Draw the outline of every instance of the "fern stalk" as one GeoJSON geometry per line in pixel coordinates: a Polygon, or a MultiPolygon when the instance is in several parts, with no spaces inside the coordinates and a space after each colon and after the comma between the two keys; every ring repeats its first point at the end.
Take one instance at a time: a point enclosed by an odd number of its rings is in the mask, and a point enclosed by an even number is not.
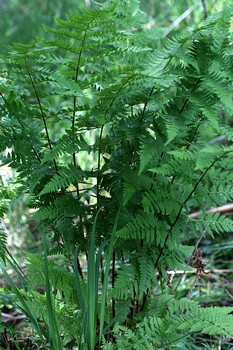
{"type": "MultiPolygon", "coordinates": [[[[175,226],[185,205],[189,200],[192,196],[196,190],[198,186],[201,182],[208,172],[219,159],[221,159],[222,155],[221,156],[216,158],[207,168],[200,177],[189,194],[184,201],[179,210],[175,218],[174,222],[173,222],[169,231],[166,236],[163,246],[160,251],[158,256],[155,262],[155,268],[157,268],[159,261],[162,255],[163,251],[170,236],[170,234],[172,230],[175,226]]],[[[230,152],[225,152],[228,153],[230,152]]]]}
{"type": "MultiPolygon", "coordinates": [[[[50,150],[52,150],[52,146],[47,125],[43,109],[37,90],[35,85],[31,74],[28,68],[27,62],[27,58],[25,53],[25,65],[27,72],[29,78],[33,89],[38,103],[40,109],[41,115],[45,130],[48,143],[50,150]]],[[[57,173],[58,173],[58,169],[57,164],[55,159],[53,159],[54,166],[57,173]]]]}

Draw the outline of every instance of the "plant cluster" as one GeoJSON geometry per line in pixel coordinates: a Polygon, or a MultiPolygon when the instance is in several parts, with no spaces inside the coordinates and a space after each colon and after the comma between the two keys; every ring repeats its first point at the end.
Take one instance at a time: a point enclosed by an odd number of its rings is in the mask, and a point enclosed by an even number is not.
{"type": "MultiPolygon", "coordinates": [[[[233,231],[233,224],[230,219],[217,213],[207,213],[208,209],[230,202],[233,197],[232,179],[233,131],[224,121],[232,114],[232,56],[231,5],[227,1],[221,12],[208,18],[195,30],[181,33],[170,39],[164,39],[164,32],[156,28],[146,29],[142,26],[146,20],[137,0],[110,1],[97,9],[81,10],[68,14],[66,20],[57,19],[55,28],[46,27],[47,39],[38,39],[30,45],[12,45],[9,54],[1,57],[0,104],[0,142],[1,160],[17,172],[15,195],[24,193],[30,196],[29,207],[36,209],[33,220],[38,220],[44,248],[44,256],[29,253],[26,277],[6,250],[4,231],[0,237],[0,252],[3,258],[2,271],[11,287],[10,300],[23,312],[44,349],[58,350],[67,347],[82,349],[196,349],[194,334],[220,335],[233,338],[233,307],[202,307],[197,301],[191,300],[173,284],[169,276],[170,271],[196,269],[200,284],[206,267],[192,242],[206,236],[213,237],[219,233],[233,231]],[[23,288],[17,288],[4,267],[4,259],[16,269],[23,288]],[[196,218],[191,218],[190,213],[197,208],[203,213],[196,218]],[[226,144],[219,143],[220,135],[225,135],[226,144]],[[44,286],[44,295],[37,291],[38,286],[44,286]]],[[[2,217],[7,211],[9,201],[7,189],[3,186],[1,212],[2,217]]]]}

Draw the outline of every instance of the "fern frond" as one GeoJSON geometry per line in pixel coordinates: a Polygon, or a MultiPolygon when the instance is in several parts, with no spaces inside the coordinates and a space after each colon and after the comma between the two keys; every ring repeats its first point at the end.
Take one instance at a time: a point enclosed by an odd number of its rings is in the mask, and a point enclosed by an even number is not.
{"type": "Polygon", "coordinates": [[[125,300],[132,298],[134,299],[138,294],[138,286],[137,273],[134,267],[132,266],[126,266],[122,265],[120,270],[118,272],[118,277],[115,284],[114,288],[112,292],[114,297],[116,298],[123,299],[127,299],[125,300]]]}
{"type": "Polygon", "coordinates": [[[182,299],[179,301],[172,299],[167,301],[168,309],[167,313],[160,317],[156,316],[147,317],[137,324],[135,332],[131,331],[129,328],[121,326],[116,326],[115,330],[120,336],[117,341],[119,346],[127,345],[127,349],[138,349],[142,348],[151,349],[158,347],[162,348],[168,346],[181,346],[190,333],[195,332],[207,334],[221,334],[232,337],[232,326],[233,318],[230,314],[232,311],[232,307],[221,308],[217,307],[204,308],[200,308],[197,302],[186,299],[182,299]]]}
{"type": "Polygon", "coordinates": [[[230,32],[231,14],[231,8],[230,3],[231,2],[227,1],[224,6],[213,32],[213,45],[212,50],[215,52],[220,52],[225,49],[228,44],[228,40],[230,32]]]}
{"type": "Polygon", "coordinates": [[[55,192],[59,192],[60,190],[67,189],[70,185],[74,185],[80,182],[82,182],[84,174],[84,172],[79,168],[72,165],[68,165],[70,166],[59,171],[59,173],[54,175],[50,181],[45,185],[43,189],[40,193],[39,195],[41,196],[48,193],[55,192]]]}
{"type": "Polygon", "coordinates": [[[153,241],[155,236],[156,218],[153,214],[149,215],[145,215],[143,212],[136,215],[124,228],[120,229],[117,233],[118,236],[124,239],[144,239],[148,242],[152,242],[153,241]]]}
{"type": "Polygon", "coordinates": [[[51,220],[58,219],[61,217],[66,216],[72,218],[74,218],[78,216],[79,209],[79,204],[75,198],[70,194],[67,194],[62,196],[55,199],[49,206],[45,206],[39,209],[39,211],[34,214],[33,217],[34,220],[51,220]]]}
{"type": "Polygon", "coordinates": [[[210,213],[208,214],[202,214],[197,218],[199,219],[189,219],[189,220],[188,224],[190,229],[194,234],[198,231],[202,234],[200,235],[206,236],[206,234],[208,234],[213,237],[215,233],[219,234],[221,232],[231,232],[233,229],[233,221],[228,218],[220,215],[220,213],[210,213]]]}
{"type": "MultiPolygon", "coordinates": [[[[58,289],[61,294],[63,293],[67,303],[77,301],[76,297],[75,278],[74,274],[68,270],[69,262],[65,265],[66,257],[59,255],[55,256],[51,256],[49,260],[49,274],[51,283],[53,287],[58,289]]],[[[27,253],[27,275],[30,281],[30,287],[33,291],[37,288],[45,285],[45,273],[44,271],[45,267],[44,258],[41,256],[29,253],[27,253]]]]}

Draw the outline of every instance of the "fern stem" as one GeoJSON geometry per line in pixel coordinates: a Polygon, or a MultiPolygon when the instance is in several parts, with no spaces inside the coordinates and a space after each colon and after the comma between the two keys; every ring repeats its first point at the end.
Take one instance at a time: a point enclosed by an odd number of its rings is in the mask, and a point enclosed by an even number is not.
{"type": "Polygon", "coordinates": [[[141,117],[140,121],[142,121],[144,117],[148,103],[149,103],[149,99],[152,95],[155,87],[153,86],[150,92],[148,99],[144,105],[141,115],[141,117]]]}
{"type": "MultiPolygon", "coordinates": [[[[193,134],[188,142],[186,149],[187,150],[188,150],[194,139],[196,135],[199,128],[200,127],[203,120],[203,118],[202,118],[196,127],[193,134]]],[[[176,178],[176,174],[172,179],[171,181],[171,185],[173,184],[176,178]]]]}
{"type": "Polygon", "coordinates": [[[204,16],[205,20],[208,16],[206,5],[205,0],[201,0],[202,5],[203,9],[204,16]]]}
{"type": "MultiPolygon", "coordinates": [[[[81,48],[79,53],[78,58],[77,64],[75,72],[75,83],[79,82],[78,81],[79,71],[80,67],[81,57],[83,52],[83,48],[87,33],[87,32],[89,25],[88,26],[84,33],[83,39],[81,44],[81,48]]],[[[73,145],[74,147],[75,137],[75,118],[76,110],[77,98],[78,97],[74,96],[73,103],[73,110],[72,123],[73,141],[73,145]]],[[[83,277],[82,270],[80,265],[79,258],[77,262],[79,272],[81,277],[83,277]]],[[[80,194],[79,187],[79,183],[76,184],[76,189],[77,197],[79,200],[80,194]]],[[[76,168],[76,152],[74,152],[73,155],[73,163],[76,168]]],[[[79,217],[80,223],[84,222],[83,221],[83,218],[81,213],[80,212],[79,217]]],[[[84,238],[84,230],[82,227],[82,234],[84,238]]]]}
{"type": "MultiPolygon", "coordinates": [[[[31,74],[28,68],[26,54],[25,56],[25,67],[30,80],[32,86],[38,103],[45,130],[48,143],[50,150],[52,150],[52,146],[48,131],[47,125],[44,113],[40,99],[35,85],[31,74]]],[[[53,159],[54,166],[57,173],[58,173],[58,169],[57,164],[55,159],[53,159]]]]}
{"type": "MultiPolygon", "coordinates": [[[[99,205],[99,201],[100,197],[99,193],[100,189],[100,181],[101,175],[100,177],[101,160],[102,142],[103,133],[104,125],[102,125],[100,129],[99,144],[98,151],[98,155],[97,174],[97,208],[99,205]]],[[[134,76],[130,76],[121,86],[118,90],[113,98],[110,103],[105,113],[104,120],[105,120],[107,116],[117,97],[120,92],[128,83],[133,77],[134,76]]]]}
{"type": "MultiPolygon", "coordinates": [[[[79,82],[78,81],[78,78],[80,66],[81,58],[83,51],[83,46],[86,38],[88,27],[87,28],[84,33],[83,39],[81,44],[81,48],[79,53],[78,58],[77,64],[75,72],[75,83],[79,82]]],[[[76,110],[77,98],[78,97],[74,96],[73,103],[73,110],[72,123],[73,141],[74,143],[75,127],[75,118],[76,110]]],[[[76,165],[76,156],[75,158],[76,153],[74,151],[73,156],[73,161],[75,167],[76,165]]],[[[77,191],[78,193],[78,190],[77,191]]]]}
{"type": "Polygon", "coordinates": [[[143,294],[143,297],[141,306],[139,311],[143,311],[144,310],[147,298],[148,296],[149,290],[148,287],[146,293],[143,294]]]}
{"type": "Polygon", "coordinates": [[[217,157],[207,168],[200,177],[189,194],[181,205],[179,210],[173,223],[170,228],[169,232],[167,234],[163,245],[156,260],[154,267],[157,268],[159,261],[164,250],[166,244],[170,236],[171,231],[172,231],[176,224],[185,205],[192,196],[199,185],[207,173],[213,166],[221,157],[217,157]]]}
{"type": "MultiPolygon", "coordinates": [[[[183,112],[184,110],[184,109],[189,101],[189,97],[188,99],[187,97],[179,113],[180,116],[183,112]]],[[[198,85],[200,81],[200,79],[197,80],[197,81],[190,91],[190,94],[193,93],[193,92],[196,88],[198,85]]]]}
{"type": "MultiPolygon", "coordinates": [[[[83,51],[83,47],[86,37],[88,28],[87,28],[84,33],[83,39],[81,44],[81,48],[79,53],[78,58],[77,64],[75,72],[75,83],[79,82],[78,81],[79,72],[80,66],[81,58],[83,51]]],[[[75,118],[76,110],[77,98],[78,97],[74,96],[73,101],[73,108],[72,123],[73,141],[73,145],[74,147],[75,133],[75,118]]],[[[76,168],[76,152],[74,152],[73,155],[73,163],[76,168]]],[[[77,182],[76,186],[77,198],[79,198],[79,185],[77,182]]],[[[82,217],[80,213],[79,218],[80,216],[80,220],[82,223],[82,217]]]]}
{"type": "Polygon", "coordinates": [[[7,103],[7,102],[3,94],[0,92],[0,95],[5,103],[6,105],[7,103]]]}

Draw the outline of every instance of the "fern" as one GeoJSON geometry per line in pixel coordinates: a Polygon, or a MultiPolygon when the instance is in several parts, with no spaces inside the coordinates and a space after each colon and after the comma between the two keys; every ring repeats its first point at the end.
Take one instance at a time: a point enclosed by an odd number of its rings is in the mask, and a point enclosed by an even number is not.
{"type": "MultiPolygon", "coordinates": [[[[191,332],[207,333],[212,332],[212,334],[224,334],[230,337],[232,336],[232,325],[233,319],[231,315],[232,309],[231,307],[221,308],[216,307],[212,308],[200,308],[196,302],[185,299],[178,300],[170,299],[167,303],[168,309],[166,314],[159,316],[152,316],[145,318],[139,323],[138,323],[134,332],[128,328],[117,325],[115,328],[115,332],[121,335],[116,342],[119,349],[126,347],[130,349],[134,349],[147,348],[145,349],[162,348],[172,345],[180,348],[182,344],[186,344],[185,337],[186,339],[191,332]]],[[[162,297],[160,302],[164,302],[162,297]]],[[[192,348],[188,346],[187,348],[192,348]]]]}
{"type": "Polygon", "coordinates": [[[62,189],[67,189],[70,185],[74,185],[82,181],[84,173],[80,171],[81,170],[76,167],[72,165],[70,165],[67,169],[66,167],[62,173],[62,170],[59,174],[55,174],[51,180],[45,185],[43,189],[40,193],[39,195],[41,196],[47,193],[56,192],[57,192],[62,189]]]}
{"type": "MultiPolygon", "coordinates": [[[[232,201],[232,127],[226,124],[222,115],[227,118],[232,115],[232,42],[230,30],[231,9],[227,1],[220,13],[209,18],[196,29],[164,39],[164,30],[144,29],[145,14],[141,11],[137,0],[107,2],[92,9],[70,13],[64,20],[57,19],[53,28],[45,27],[47,40],[41,38],[28,45],[12,45],[9,54],[0,59],[5,83],[0,85],[0,150],[6,154],[1,160],[15,169],[18,175],[15,183],[23,184],[17,191],[29,194],[36,212],[32,218],[40,221],[39,226],[44,234],[50,232],[54,245],[49,258],[48,268],[52,287],[57,290],[56,311],[60,321],[63,310],[67,316],[67,326],[72,325],[65,342],[74,339],[79,348],[84,349],[88,342],[82,335],[82,330],[88,328],[85,312],[72,323],[72,302],[79,309],[81,301],[76,298],[73,268],[78,280],[82,280],[84,291],[89,282],[79,260],[84,258],[92,260],[96,250],[101,268],[95,276],[104,275],[106,255],[109,259],[108,243],[115,231],[116,237],[112,254],[112,269],[106,303],[100,302],[104,339],[96,339],[96,347],[110,349],[148,349],[172,347],[189,348],[188,339],[197,333],[232,335],[232,308],[203,308],[196,302],[159,293],[171,286],[168,270],[189,269],[187,262],[193,251],[193,239],[233,231],[232,220],[218,214],[207,214],[208,209],[232,201]],[[195,207],[204,212],[195,220],[189,217],[195,207]],[[68,267],[78,246],[80,253],[74,265],[68,267]],[[89,241],[93,234],[93,223],[95,247],[92,239],[92,255],[88,257],[89,241]],[[74,324],[78,326],[79,342],[74,334],[74,324]],[[224,136],[226,144],[214,141],[224,136]],[[120,213],[118,223],[114,225],[116,213],[120,213]],[[59,305],[63,296],[67,305],[59,305]]],[[[45,282],[43,257],[28,254],[28,274],[32,289],[45,282]]],[[[102,279],[95,281],[95,295],[101,297],[102,279]]],[[[5,233],[1,241],[0,253],[5,254],[5,233]]],[[[92,331],[92,344],[99,331],[98,324],[92,331]]],[[[6,212],[6,197],[0,207],[2,215],[6,212]]],[[[41,302],[37,295],[36,311],[41,302]]],[[[58,329],[65,332],[61,324],[58,329]]]]}
{"type": "Polygon", "coordinates": [[[204,214],[199,216],[197,220],[191,220],[190,218],[189,226],[191,231],[193,231],[198,230],[204,237],[207,233],[208,234],[213,237],[215,233],[226,232],[231,232],[233,228],[233,224],[231,220],[226,217],[222,216],[221,217],[219,213],[211,213],[207,215],[204,214]]]}
{"type": "MultiPolygon", "coordinates": [[[[57,288],[62,296],[62,293],[67,303],[71,301],[74,303],[76,300],[76,296],[74,292],[75,278],[73,273],[69,272],[68,266],[64,266],[64,257],[58,255],[50,258],[49,265],[49,272],[51,283],[53,288],[57,288]]],[[[30,280],[30,288],[33,290],[37,288],[45,285],[44,260],[44,258],[40,256],[28,253],[27,254],[27,269],[28,273],[27,274],[30,280]]]]}

